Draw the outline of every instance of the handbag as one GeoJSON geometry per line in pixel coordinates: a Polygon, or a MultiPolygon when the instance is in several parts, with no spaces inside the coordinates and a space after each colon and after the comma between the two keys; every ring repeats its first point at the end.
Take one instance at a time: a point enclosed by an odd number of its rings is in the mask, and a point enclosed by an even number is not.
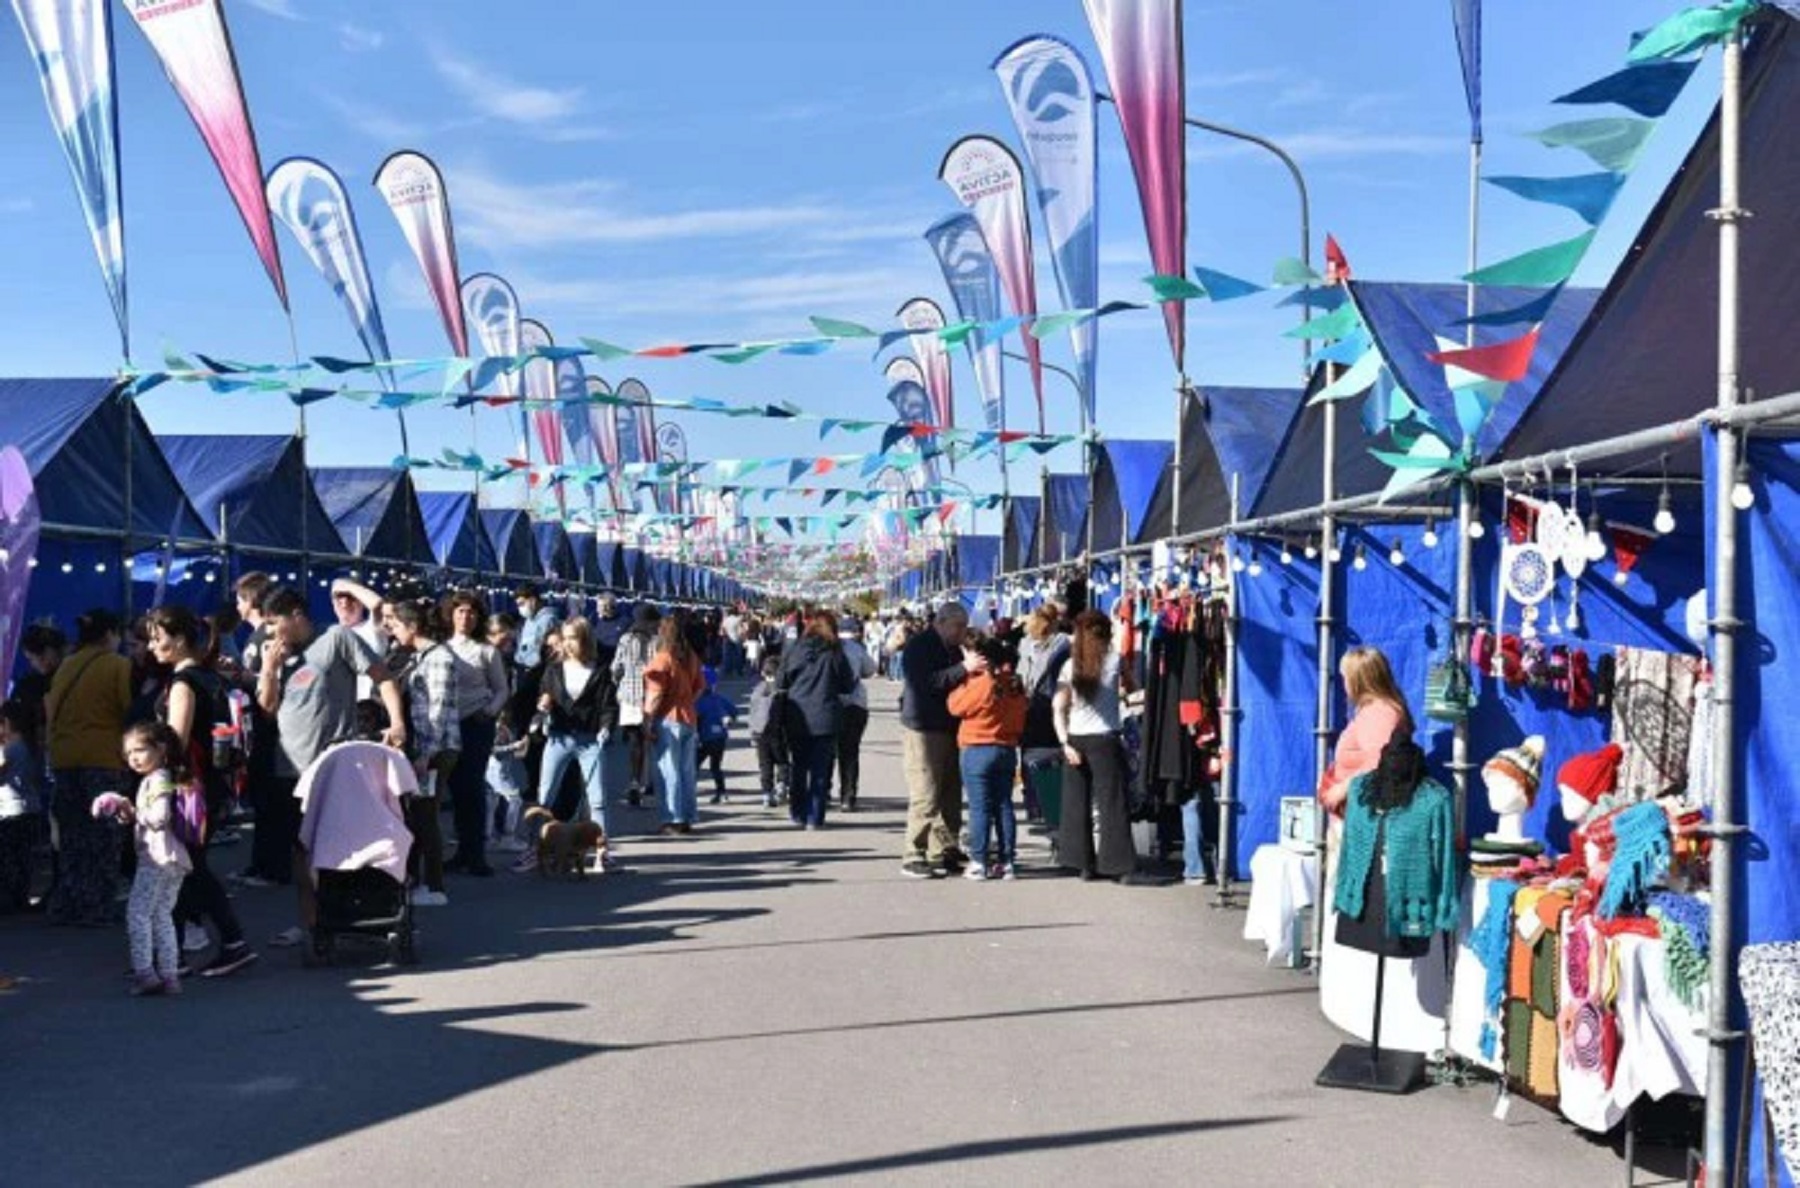
{"type": "Polygon", "coordinates": [[[1474,689],[1468,666],[1457,658],[1452,644],[1451,651],[1431,665],[1428,670],[1425,693],[1425,713],[1430,720],[1453,724],[1465,721],[1474,702],[1474,689]]]}

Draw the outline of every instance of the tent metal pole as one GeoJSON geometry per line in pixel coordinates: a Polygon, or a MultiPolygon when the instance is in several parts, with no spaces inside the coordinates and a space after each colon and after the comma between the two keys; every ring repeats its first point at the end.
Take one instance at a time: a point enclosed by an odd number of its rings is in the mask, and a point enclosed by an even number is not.
{"type": "MultiPolygon", "coordinates": [[[[1215,856],[1216,886],[1215,907],[1232,907],[1233,834],[1238,782],[1237,722],[1240,712],[1238,701],[1238,639],[1240,619],[1239,577],[1228,568],[1226,598],[1225,649],[1219,731],[1221,769],[1216,798],[1218,826],[1215,856]]],[[[1241,475],[1234,473],[1231,480],[1231,518],[1234,522],[1240,513],[1241,475]]]]}
{"type": "MultiPolygon", "coordinates": [[[[1736,922],[1739,918],[1737,865],[1740,839],[1741,777],[1734,752],[1737,669],[1737,581],[1739,514],[1731,502],[1741,445],[1740,435],[1728,426],[1717,433],[1714,461],[1714,521],[1713,614],[1709,623],[1713,666],[1714,795],[1711,921],[1704,1154],[1707,1184],[1727,1184],[1729,1172],[1729,1091],[1731,1058],[1743,1034],[1733,1029],[1737,965],[1736,922]]],[[[1720,110],[1720,206],[1708,214],[1719,224],[1718,411],[1727,416],[1740,405],[1739,267],[1740,223],[1749,214],[1740,206],[1742,37],[1736,33],[1724,42],[1720,110]]]]}
{"type": "Polygon", "coordinates": [[[1181,529],[1182,463],[1185,451],[1184,430],[1186,406],[1192,388],[1184,376],[1182,382],[1176,389],[1176,411],[1174,441],[1175,445],[1171,462],[1171,535],[1179,535],[1181,529]]]}
{"type": "MultiPolygon", "coordinates": [[[[1468,664],[1473,634],[1473,542],[1469,530],[1475,515],[1476,490],[1465,480],[1456,485],[1456,514],[1457,528],[1455,597],[1452,627],[1452,654],[1457,663],[1468,664]]],[[[1464,836],[1470,786],[1470,728],[1466,716],[1453,725],[1450,768],[1453,785],[1456,837],[1464,836]]],[[[1467,271],[1472,275],[1479,266],[1479,231],[1482,142],[1478,135],[1471,138],[1469,149],[1469,186],[1467,271]]],[[[1465,313],[1471,320],[1477,312],[1477,286],[1471,282],[1466,289],[1465,313]]],[[[1475,346],[1475,326],[1472,319],[1466,327],[1464,341],[1466,348],[1475,346]]],[[[1464,449],[1472,455],[1474,440],[1467,440],[1464,449]]]]}
{"type": "Polygon", "coordinates": [[[117,390],[112,397],[122,403],[124,415],[124,481],[123,488],[124,502],[120,560],[123,618],[128,627],[134,616],[131,561],[133,551],[133,530],[135,526],[135,512],[134,471],[135,405],[126,400],[122,390],[117,390]]]}

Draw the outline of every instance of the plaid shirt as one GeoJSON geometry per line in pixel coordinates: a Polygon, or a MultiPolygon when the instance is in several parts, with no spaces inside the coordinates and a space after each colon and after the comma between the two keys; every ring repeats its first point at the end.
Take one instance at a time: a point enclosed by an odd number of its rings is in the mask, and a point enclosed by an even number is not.
{"type": "Polygon", "coordinates": [[[623,706],[642,707],[645,701],[644,670],[650,660],[655,646],[654,636],[638,631],[629,631],[622,638],[611,670],[619,685],[618,700],[623,706]]]}
{"type": "Polygon", "coordinates": [[[455,656],[448,646],[434,645],[416,659],[405,677],[412,739],[417,758],[428,761],[440,753],[460,751],[461,743],[458,707],[458,668],[455,656]]]}

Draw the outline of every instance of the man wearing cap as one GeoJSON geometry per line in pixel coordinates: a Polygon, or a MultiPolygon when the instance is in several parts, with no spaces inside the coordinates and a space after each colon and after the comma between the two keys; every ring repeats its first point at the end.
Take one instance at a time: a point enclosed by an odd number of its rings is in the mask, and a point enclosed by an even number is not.
{"type": "Polygon", "coordinates": [[[979,656],[960,652],[968,631],[968,611],[958,603],[949,602],[939,610],[930,627],[919,632],[904,646],[901,708],[903,759],[909,800],[901,872],[909,878],[924,879],[959,873],[965,860],[957,846],[961,822],[962,788],[956,733],[957,721],[948,708],[948,694],[972,674],[987,668],[979,656]]]}

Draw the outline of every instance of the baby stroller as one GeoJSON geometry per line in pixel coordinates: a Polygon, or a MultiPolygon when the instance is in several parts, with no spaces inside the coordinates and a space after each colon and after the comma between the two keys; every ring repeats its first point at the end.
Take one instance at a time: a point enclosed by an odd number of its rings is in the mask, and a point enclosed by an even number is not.
{"type": "Polygon", "coordinates": [[[420,792],[412,766],[402,753],[376,742],[354,741],[333,745],[303,773],[296,790],[303,812],[300,840],[316,892],[316,915],[309,959],[322,964],[334,959],[338,936],[359,935],[386,941],[391,959],[408,965],[416,961],[413,919],[407,888],[407,866],[413,841],[404,819],[401,798],[420,792]]]}

